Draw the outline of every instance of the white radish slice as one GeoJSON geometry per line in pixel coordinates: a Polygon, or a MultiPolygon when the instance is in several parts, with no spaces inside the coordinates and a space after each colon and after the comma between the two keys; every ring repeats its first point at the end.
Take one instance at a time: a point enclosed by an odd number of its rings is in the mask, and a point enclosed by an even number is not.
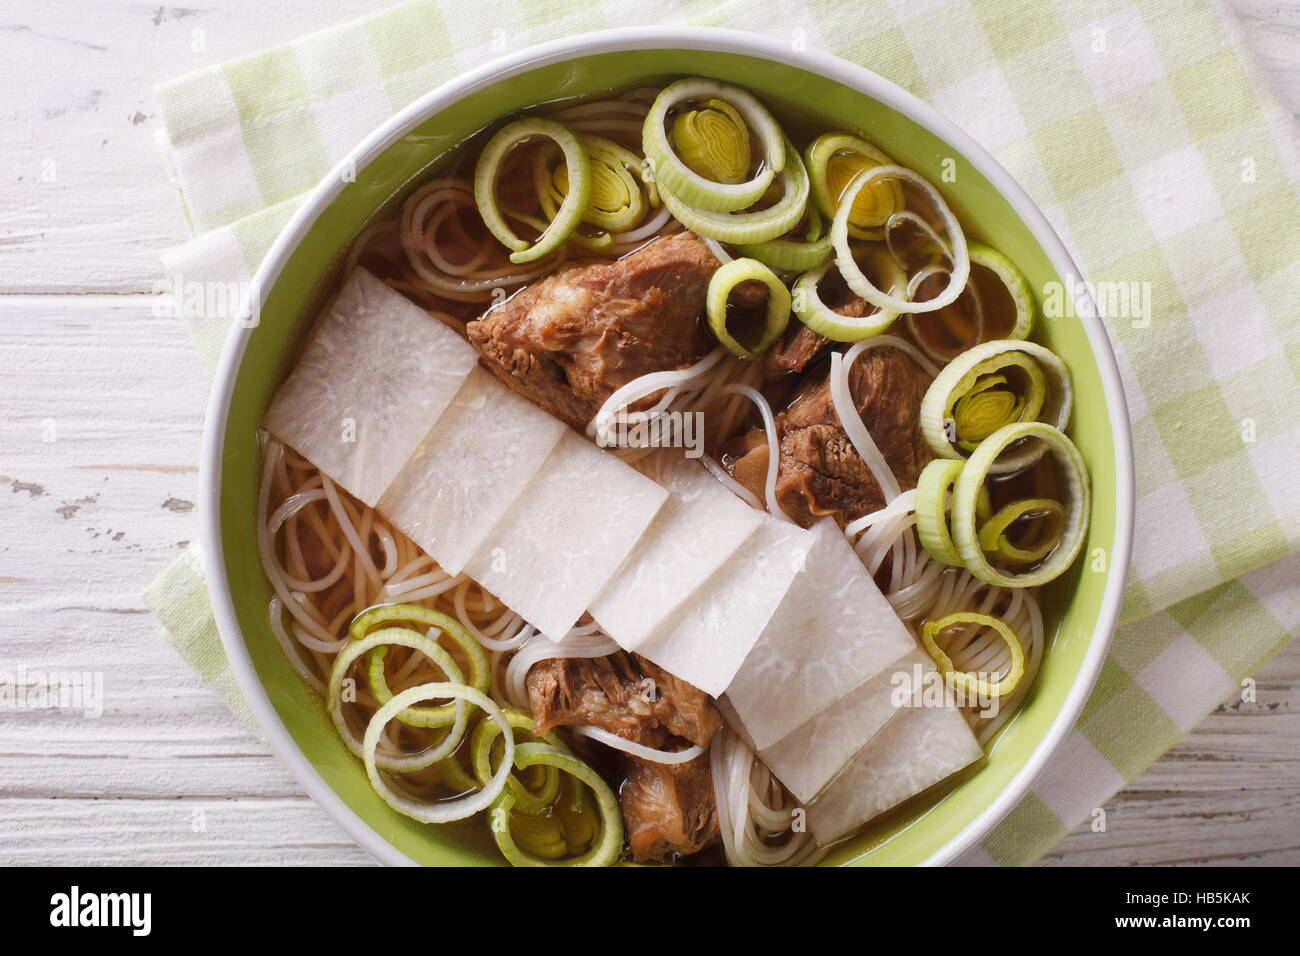
{"type": "Polygon", "coordinates": [[[716,697],[730,684],[792,584],[812,542],[812,534],[791,523],[758,512],[762,522],[725,563],[687,601],[638,647],[637,652],[671,673],[716,697]]]}
{"type": "Polygon", "coordinates": [[[758,757],[802,803],[808,803],[866,742],[899,713],[892,695],[898,673],[905,673],[910,681],[914,665],[924,666],[928,659],[924,651],[916,649],[883,670],[768,748],[757,752],[758,757]]]}
{"type": "MultiPolygon", "coordinates": [[[[982,758],[983,752],[960,709],[954,706],[908,706],[901,709],[855,756],[808,807],[808,826],[821,846],[837,840],[885,811],[926,790],[982,758]]],[[[935,669],[930,665],[925,672],[935,669]]]]}
{"type": "Polygon", "coordinates": [[[916,647],[914,639],[874,583],[838,526],[825,518],[811,529],[812,543],[804,565],[725,693],[745,732],[758,750],[769,748],[807,720],[916,647]]]}
{"type": "Polygon", "coordinates": [[[560,642],[633,549],[667,498],[667,491],[612,454],[567,428],[557,445],[465,566],[465,572],[552,640],[560,642]]]}
{"type": "Polygon", "coordinates": [[[499,382],[489,371],[475,368],[379,502],[378,511],[434,558],[447,574],[457,575],[559,442],[568,426],[499,382]]]}
{"type": "Polygon", "coordinates": [[[477,353],[463,338],[365,270],[356,267],[318,323],[298,363],[279,390],[264,416],[264,426],[358,499],[374,507],[477,362],[477,353]]]}
{"type": "Polygon", "coordinates": [[[638,647],[675,610],[685,602],[743,543],[761,523],[762,513],[745,504],[709,474],[700,461],[684,457],[681,449],[667,448],[638,462],[634,467],[669,491],[668,499],[623,565],[591,604],[589,611],[605,632],[627,651],[638,647]]]}

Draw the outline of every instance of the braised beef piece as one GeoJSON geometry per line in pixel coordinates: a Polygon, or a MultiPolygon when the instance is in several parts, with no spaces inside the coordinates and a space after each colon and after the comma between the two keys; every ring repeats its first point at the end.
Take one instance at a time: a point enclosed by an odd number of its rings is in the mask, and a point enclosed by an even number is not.
{"type": "Polygon", "coordinates": [[[768,381],[775,381],[788,374],[800,372],[816,358],[829,343],[828,339],[815,332],[797,319],[792,318],[782,338],[771,347],[764,357],[764,378],[768,381]]]}
{"type": "MultiPolygon", "coordinates": [[[[790,517],[806,528],[823,516],[832,516],[842,528],[852,519],[884,507],[884,496],[865,463],[853,447],[836,414],[828,383],[828,368],[813,372],[777,419],[779,439],[778,502],[790,517]]],[[[904,490],[912,488],[931,456],[919,428],[919,405],[929,383],[926,375],[907,355],[896,349],[885,347],[867,350],[855,363],[848,376],[851,397],[866,426],[904,490]]],[[[767,442],[762,428],[756,428],[728,442],[722,457],[733,477],[762,499],[768,456],[767,442]]]]}
{"type": "Polygon", "coordinates": [[[626,777],[618,792],[628,843],[636,860],[666,862],[701,851],[719,836],[717,809],[708,752],[686,763],[674,765],[649,762],[630,757],[625,759],[626,777]]]}
{"type": "Polygon", "coordinates": [[[686,746],[666,747],[671,737],[683,738],[691,744],[707,745],[722,721],[710,697],[692,685],[677,678],[638,655],[620,651],[606,657],[549,659],[532,666],[525,681],[534,718],[534,733],[540,735],[558,726],[595,726],[635,742],[658,749],[682,749],[686,746]]]}
{"type": "MultiPolygon", "coordinates": [[[[825,350],[830,340],[812,330],[793,316],[781,340],[774,344],[764,357],[764,378],[771,383],[788,374],[802,372],[825,350]]],[[[819,289],[822,301],[836,313],[845,317],[861,318],[876,308],[846,287],[836,270],[833,277],[823,281],[819,289]]]]}
{"type": "Polygon", "coordinates": [[[704,311],[708,282],[720,264],[701,239],[686,231],[659,239],[615,262],[585,260],[568,264],[467,325],[467,334],[486,367],[510,387],[574,427],[583,429],[614,390],[645,373],[687,367],[700,355],[696,321],[704,311]]]}
{"type": "MultiPolygon", "coordinates": [[[[595,726],[645,746],[668,751],[681,750],[693,744],[707,747],[722,720],[708,695],[635,654],[620,651],[607,657],[554,659],[539,662],[530,669],[526,681],[534,721],[533,732],[540,735],[560,726],[595,726]]],[[[666,860],[697,852],[717,835],[716,808],[707,753],[681,765],[658,764],[622,754],[623,782],[618,792],[631,849],[638,860],[666,860]]]]}

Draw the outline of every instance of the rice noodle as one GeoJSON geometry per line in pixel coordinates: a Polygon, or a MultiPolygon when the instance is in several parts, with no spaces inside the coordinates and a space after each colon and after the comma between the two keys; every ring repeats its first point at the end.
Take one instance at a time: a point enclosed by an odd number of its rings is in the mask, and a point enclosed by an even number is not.
{"type": "Polygon", "coordinates": [[[757,408],[761,416],[768,443],[768,463],[765,484],[765,490],[767,509],[771,514],[789,522],[794,523],[782,508],[776,496],[776,489],[779,461],[779,444],[774,414],[766,398],[752,386],[741,384],[731,384],[722,388],[722,393],[742,395],[749,399],[757,408]]]}
{"type": "Polygon", "coordinates": [[[418,278],[440,296],[461,301],[484,301],[490,298],[495,290],[518,286],[551,272],[562,259],[562,252],[538,262],[492,269],[481,268],[482,263],[493,248],[494,239],[486,231],[473,258],[464,264],[453,265],[442,256],[429,234],[446,218],[449,223],[455,220],[459,208],[471,209],[478,215],[471,184],[466,181],[443,177],[426,183],[403,203],[400,219],[401,242],[408,263],[418,278]],[[450,206],[435,219],[429,218],[441,203],[450,206]]]}
{"type": "Polygon", "coordinates": [[[598,741],[612,748],[646,761],[667,765],[677,765],[687,763],[704,753],[705,748],[699,745],[694,745],[679,751],[665,751],[654,749],[626,739],[601,728],[593,726],[578,726],[569,728],[575,735],[598,741]]]}
{"type": "Polygon", "coordinates": [[[724,854],[729,866],[812,865],[828,852],[817,845],[804,825],[802,808],[736,734],[725,726],[716,731],[710,746],[710,764],[724,854]]]}
{"type": "Polygon", "coordinates": [[[534,633],[519,647],[506,668],[505,687],[507,699],[514,705],[531,712],[526,687],[526,676],[533,665],[544,660],[560,658],[591,658],[607,656],[618,651],[618,645],[602,633],[581,634],[571,631],[562,641],[556,642],[543,635],[534,633]]]}

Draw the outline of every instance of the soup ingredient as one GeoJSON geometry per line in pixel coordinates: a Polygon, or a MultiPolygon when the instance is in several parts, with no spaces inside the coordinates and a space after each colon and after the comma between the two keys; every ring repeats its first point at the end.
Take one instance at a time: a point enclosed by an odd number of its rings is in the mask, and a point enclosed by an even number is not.
{"type": "MultiPolygon", "coordinates": [[[[362,757],[371,784],[385,802],[398,812],[424,823],[445,823],[466,818],[488,808],[503,790],[514,762],[515,744],[504,712],[491,698],[477,689],[459,683],[435,682],[416,686],[400,692],[375,712],[367,725],[362,744],[362,757]],[[448,698],[481,708],[489,719],[496,722],[501,728],[505,737],[502,760],[493,777],[480,789],[453,800],[430,803],[393,790],[381,775],[377,757],[379,745],[387,724],[405,709],[429,700],[448,698]]],[[[445,743],[436,749],[439,760],[450,752],[445,743]]]]}
{"type": "MultiPolygon", "coordinates": [[[[778,418],[780,438],[777,498],[784,512],[806,528],[822,517],[830,516],[842,527],[855,518],[885,506],[885,494],[848,437],[834,406],[827,370],[812,373],[778,418]]],[[[865,352],[848,371],[848,387],[853,405],[902,488],[911,488],[929,459],[916,411],[929,383],[924,373],[901,349],[873,348],[865,352]]],[[[758,428],[731,445],[731,475],[751,490],[763,487],[755,478],[766,473],[767,445],[758,428]]]]}
{"type": "MultiPolygon", "coordinates": [[[[830,340],[814,331],[796,319],[790,323],[782,340],[774,344],[764,357],[764,376],[767,381],[776,381],[788,374],[801,372],[823,352],[830,340]]],[[[854,296],[852,300],[839,306],[836,311],[845,310],[840,314],[850,314],[859,308],[864,312],[870,308],[861,298],[854,296]]]]}
{"type": "MultiPolygon", "coordinates": [[[[330,674],[326,697],[327,709],[343,741],[355,755],[365,757],[365,742],[357,738],[348,725],[343,711],[344,699],[344,683],[350,667],[361,657],[381,647],[402,646],[417,651],[443,671],[452,686],[462,686],[463,675],[459,667],[433,636],[426,636],[410,628],[389,626],[350,641],[335,657],[330,674]]],[[[451,705],[455,716],[450,728],[439,744],[421,753],[406,755],[375,752],[369,759],[378,767],[388,772],[404,773],[424,769],[453,753],[463,738],[468,722],[468,705],[462,702],[451,705]]],[[[385,722],[406,713],[403,706],[386,712],[385,722]]],[[[393,700],[405,699],[407,695],[400,693],[389,699],[386,708],[393,700]]],[[[457,696],[458,701],[469,700],[462,696],[457,696]]]]}
{"type": "Polygon", "coordinates": [[[435,425],[429,431],[378,504],[378,510],[436,560],[449,575],[459,574],[567,431],[565,424],[499,383],[488,371],[476,365],[435,425]]]}
{"type": "Polygon", "coordinates": [[[810,534],[788,522],[753,509],[763,519],[758,527],[723,565],[714,572],[637,650],[660,666],[714,696],[721,694],[736,674],[801,567],[802,557],[811,545],[810,534]]]}
{"type": "Polygon", "coordinates": [[[769,206],[738,212],[714,211],[690,205],[660,181],[660,196],[666,207],[678,221],[701,236],[723,242],[742,244],[762,243],[780,237],[796,227],[804,216],[808,194],[808,177],[798,152],[786,141],[783,168],[780,174],[780,197],[769,206]]]}
{"type": "Polygon", "coordinates": [[[507,385],[576,429],[583,429],[615,389],[648,372],[686,368],[697,358],[697,319],[704,311],[709,280],[720,264],[704,243],[688,232],[656,240],[633,254],[612,263],[577,262],[536,283],[466,326],[469,340],[482,356],[483,363],[507,385]]]}
{"type": "Polygon", "coordinates": [[[784,137],[772,114],[748,90],[705,78],[687,78],[669,85],[658,94],[644,122],[642,141],[643,153],[652,166],[662,196],[671,193],[681,204],[721,212],[743,209],[759,200],[788,162],[784,137]],[[743,179],[750,171],[751,136],[757,141],[761,160],[751,179],[743,179]],[[668,117],[676,111],[670,140],[668,117]]]}
{"type": "Polygon", "coordinates": [[[721,344],[739,358],[760,358],[785,330],[791,310],[791,294],[783,282],[766,266],[754,259],[739,258],[725,264],[713,274],[708,287],[706,305],[709,327],[721,344]],[[728,328],[728,300],[734,290],[743,283],[755,283],[767,288],[763,325],[752,345],[743,344],[735,339],[728,328]]]}
{"type": "MultiPolygon", "coordinates": [[[[647,201],[641,185],[633,171],[642,172],[642,162],[639,157],[610,140],[595,136],[581,136],[580,140],[588,154],[591,166],[591,184],[589,201],[581,220],[610,232],[625,232],[637,226],[645,216],[647,201]]],[[[539,153],[534,168],[535,187],[544,212],[553,220],[559,215],[568,191],[567,163],[550,169],[544,153],[539,153]]]]}
{"type": "MultiPolygon", "coordinates": [[[[469,663],[470,673],[466,683],[486,693],[490,684],[490,666],[482,648],[458,620],[444,613],[413,604],[399,604],[371,608],[356,617],[348,630],[353,640],[360,641],[381,625],[397,623],[416,624],[429,628],[428,636],[431,640],[435,637],[450,639],[469,663]]],[[[449,704],[432,708],[412,708],[398,714],[397,718],[407,724],[422,727],[444,727],[452,724],[456,716],[465,710],[463,705],[449,704]]],[[[387,645],[381,643],[368,653],[367,680],[372,693],[380,704],[386,703],[393,695],[386,680],[384,667],[387,645]]],[[[437,660],[445,669],[445,657],[437,660]]],[[[449,676],[459,673],[459,669],[447,672],[449,676]]]]}
{"type": "Polygon", "coordinates": [[[803,272],[819,267],[833,256],[829,233],[829,221],[822,218],[814,206],[807,206],[806,213],[808,227],[804,238],[781,237],[764,242],[736,244],[736,251],[742,255],[756,259],[775,270],[789,272],[803,272]]]}
{"type": "Polygon", "coordinates": [[[954,485],[963,467],[963,461],[941,458],[928,463],[917,482],[915,511],[918,536],[922,545],[931,556],[942,563],[956,567],[965,566],[952,538],[948,520],[949,500],[954,485]]]}
{"type": "Polygon", "coordinates": [[[603,657],[585,658],[552,658],[533,665],[526,678],[529,705],[534,715],[533,733],[540,737],[556,727],[593,726],[648,747],[661,750],[674,737],[705,747],[722,721],[710,698],[697,688],[637,655],[620,652],[603,657]]]}
{"type": "Polygon", "coordinates": [[[970,263],[966,239],[958,221],[936,189],[920,175],[904,167],[889,165],[879,165],[865,170],[855,177],[842,194],[831,227],[832,244],[836,252],[836,264],[851,290],[882,310],[912,313],[933,311],[952,303],[961,293],[969,276],[970,263]],[[948,237],[950,247],[945,251],[951,263],[947,284],[939,294],[923,301],[915,301],[908,295],[901,296],[879,289],[857,264],[850,240],[849,221],[855,203],[862,192],[878,183],[897,179],[911,185],[925,196],[936,213],[948,237]]]}
{"type": "Polygon", "coordinates": [[[760,758],[789,790],[803,803],[808,803],[845,766],[855,753],[890,721],[897,718],[898,710],[892,693],[902,680],[911,680],[914,667],[921,667],[928,659],[920,649],[914,649],[882,670],[773,744],[757,753],[760,758]]]}
{"type": "MultiPolygon", "coordinates": [[[[980,289],[985,280],[1001,284],[1005,291],[1012,313],[1009,319],[1009,327],[997,337],[1025,340],[1032,331],[1035,306],[1033,294],[1028,282],[1023,275],[1008,258],[996,250],[974,241],[968,241],[968,249],[971,265],[971,278],[963,295],[976,298],[973,306],[977,315],[976,331],[978,335],[977,341],[965,343],[958,352],[986,337],[990,317],[987,313],[999,303],[988,301],[987,294],[981,295],[980,289]]],[[[933,346],[914,314],[908,313],[907,322],[912,336],[929,356],[939,362],[947,362],[958,356],[941,352],[933,346]]]]}
{"type": "MultiPolygon", "coordinates": [[[[512,833],[511,811],[519,797],[508,788],[499,795],[490,812],[491,830],[502,853],[513,866],[577,866],[590,867],[609,866],[616,862],[622,850],[624,831],[618,803],[609,787],[594,770],[561,747],[550,743],[531,742],[519,744],[514,750],[514,766],[521,770],[539,767],[561,771],[586,787],[594,797],[600,816],[600,830],[586,851],[580,855],[553,859],[543,859],[531,855],[518,846],[512,833]]],[[[559,816],[564,810],[556,810],[559,816]]]]}
{"type": "Polygon", "coordinates": [[[958,612],[933,620],[926,621],[922,629],[923,644],[949,686],[960,690],[970,698],[984,699],[1008,695],[1015,689],[1024,673],[1025,658],[1022,644],[1017,636],[1005,622],[991,615],[975,612],[958,612]],[[964,672],[954,667],[953,661],[938,644],[938,638],[945,630],[963,625],[972,626],[993,631],[1005,642],[1010,655],[1009,664],[996,683],[991,684],[980,674],[964,672]]]}
{"type": "MultiPolygon", "coordinates": [[[[814,331],[796,317],[788,327],[783,339],[770,348],[764,359],[764,376],[767,381],[774,382],[791,373],[802,372],[815,360],[823,354],[831,339],[814,331]]],[[[863,299],[845,288],[840,302],[832,308],[823,304],[836,314],[851,320],[860,319],[876,309],[863,299]]]]}
{"type": "MultiPolygon", "coordinates": [[[[864,139],[846,133],[826,133],[814,140],[806,149],[812,200],[827,219],[834,217],[846,190],[851,181],[862,172],[883,165],[894,165],[889,157],[864,139]]],[[[904,208],[905,200],[901,186],[896,180],[882,179],[857,194],[848,215],[848,230],[854,239],[884,239],[884,227],[892,215],[904,208]]]]}
{"type": "Polygon", "coordinates": [[[1060,576],[1073,564],[1084,544],[1090,511],[1090,491],[1086,466],[1075,444],[1057,428],[1040,422],[1022,422],[1005,425],[983,441],[962,468],[953,490],[951,523],[953,539],[967,569],[978,578],[991,584],[1019,588],[1040,586],[1060,576]],[[1065,487],[1064,522],[1057,545],[1044,560],[1019,573],[1000,570],[990,563],[981,544],[978,527],[981,522],[980,501],[987,479],[1005,449],[1026,439],[1040,443],[1056,464],[1065,487]]]}
{"type": "MultiPolygon", "coordinates": [[[[591,192],[591,163],[585,146],[567,127],[553,120],[533,117],[510,123],[497,132],[482,149],[475,171],[474,186],[475,200],[485,225],[501,242],[512,250],[511,261],[517,263],[532,262],[543,258],[560,247],[574,232],[587,209],[591,192]],[[505,221],[510,212],[499,209],[497,193],[498,175],[507,155],[522,141],[540,137],[550,138],[559,146],[565,157],[566,195],[551,220],[533,243],[520,238],[505,221]]],[[[515,219],[523,220],[516,210],[515,219]]]]}
{"type": "Polygon", "coordinates": [[[980,526],[978,536],[981,547],[987,553],[1004,561],[1019,564],[1029,564],[1042,560],[1058,545],[1065,518],[1064,506],[1052,499],[1034,498],[1017,501],[1003,507],[980,526]],[[1028,547],[1017,546],[1011,539],[1009,530],[1021,520],[1030,521],[1047,521],[1049,526],[1046,534],[1041,531],[1036,535],[1036,543],[1028,547]]]}
{"type": "MultiPolygon", "coordinates": [[[[833,341],[852,342],[883,333],[892,326],[899,313],[888,309],[830,309],[821,301],[818,287],[835,263],[828,262],[820,267],[802,275],[796,282],[792,292],[795,313],[804,324],[814,332],[833,341]]],[[[906,275],[887,253],[879,250],[869,257],[876,271],[889,283],[891,295],[903,292],[907,284],[906,275]]]]}
{"type": "Polygon", "coordinates": [[[318,322],[295,368],[280,388],[264,416],[263,425],[354,496],[373,508],[476,364],[475,352],[454,332],[367,271],[356,268],[318,322]]]}
{"type": "MultiPolygon", "coordinates": [[[[522,814],[537,815],[545,813],[560,795],[560,773],[553,767],[547,766],[531,788],[519,774],[511,773],[507,778],[506,789],[511,799],[511,807],[522,814]]],[[[473,733],[470,746],[471,762],[478,786],[487,785],[495,771],[492,762],[494,748],[502,735],[501,727],[494,721],[480,721],[473,733]]],[[[531,734],[532,719],[530,715],[513,707],[506,707],[504,711],[507,721],[515,734],[515,743],[548,743],[566,750],[559,738],[550,733],[544,742],[531,734]]]]}
{"type": "Polygon", "coordinates": [[[695,592],[718,567],[728,560],[761,523],[762,513],[746,505],[712,477],[698,461],[683,457],[679,449],[665,448],[638,462],[636,468],[669,491],[668,499],[623,565],[588,608],[603,630],[625,649],[635,649],[673,612],[695,592]]]}
{"type": "MultiPolygon", "coordinates": [[[[809,828],[819,844],[826,845],[853,831],[862,824],[982,759],[984,752],[969,727],[960,707],[915,704],[907,705],[863,746],[807,809],[809,828]]],[[[935,672],[933,666],[926,664],[922,674],[935,672]]]]}
{"type": "MultiPolygon", "coordinates": [[[[1007,339],[982,343],[961,354],[938,374],[926,393],[920,407],[920,420],[927,444],[936,456],[954,459],[965,457],[999,428],[1017,422],[1043,421],[1059,430],[1067,426],[1072,408],[1072,386],[1068,368],[1055,354],[1037,343],[1007,339]]],[[[1030,443],[993,463],[991,473],[1002,474],[1017,471],[1035,462],[1042,455],[1043,445],[1030,443]]]]}
{"type": "Polygon", "coordinates": [[[672,142],[683,163],[692,171],[712,182],[731,185],[741,184],[745,179],[750,165],[750,136],[744,120],[736,109],[724,100],[714,98],[705,101],[697,108],[680,112],[672,123],[672,142]]]}
{"type": "Polygon", "coordinates": [[[698,852],[716,840],[719,833],[717,808],[707,752],[684,764],[666,765],[629,757],[624,760],[625,778],[619,789],[619,798],[629,846],[636,861],[668,861],[698,852]]]}
{"type": "Polygon", "coordinates": [[[914,648],[915,641],[880,592],[836,523],[825,519],[811,528],[811,541],[800,570],[728,688],[725,697],[754,746],[760,750],[771,745],[914,648]]]}
{"type": "Polygon", "coordinates": [[[625,463],[573,431],[567,431],[467,564],[464,572],[551,639],[560,641],[622,564],[667,498],[666,491],[625,463]]]}

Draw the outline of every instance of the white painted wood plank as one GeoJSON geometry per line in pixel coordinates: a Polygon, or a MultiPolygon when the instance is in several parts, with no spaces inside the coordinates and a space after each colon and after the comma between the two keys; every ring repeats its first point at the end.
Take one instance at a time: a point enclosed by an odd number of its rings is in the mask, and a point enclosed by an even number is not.
{"type": "Polygon", "coordinates": [[[101,865],[373,865],[373,860],[306,797],[286,799],[199,800],[0,800],[0,865],[46,865],[95,863],[101,865]]]}
{"type": "Polygon", "coordinates": [[[391,5],[395,0],[226,0],[181,6],[119,0],[21,0],[5,4],[0,12],[0,148],[6,184],[0,195],[0,290],[12,292],[148,292],[160,280],[159,253],[189,237],[185,219],[153,138],[160,124],[152,91],[159,83],[391,5]]]}

